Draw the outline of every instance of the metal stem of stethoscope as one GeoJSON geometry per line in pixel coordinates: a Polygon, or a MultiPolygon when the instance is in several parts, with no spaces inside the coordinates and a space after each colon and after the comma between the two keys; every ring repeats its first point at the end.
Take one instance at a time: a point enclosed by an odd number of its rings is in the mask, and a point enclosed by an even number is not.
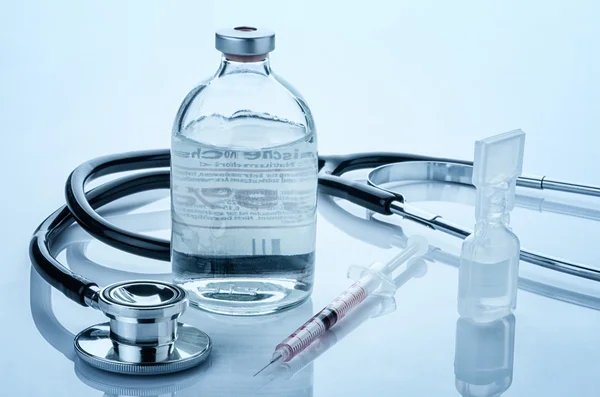
{"type": "Polygon", "coordinates": [[[549,190],[589,196],[600,197],[600,187],[592,186],[565,182],[547,179],[544,175],[544,177],[519,177],[517,184],[519,186],[542,190],[549,190]]]}

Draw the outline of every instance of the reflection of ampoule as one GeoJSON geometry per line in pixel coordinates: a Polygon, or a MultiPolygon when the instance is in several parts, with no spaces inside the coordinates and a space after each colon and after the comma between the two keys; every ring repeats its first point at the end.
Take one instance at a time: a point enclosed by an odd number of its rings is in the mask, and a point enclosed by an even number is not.
{"type": "Polygon", "coordinates": [[[477,323],[461,317],[457,322],[455,360],[454,366],[455,370],[455,386],[462,396],[467,397],[473,396],[480,397],[486,397],[499,396],[509,388],[512,382],[513,374],[515,316],[511,314],[501,319],[487,323],[477,323]]]}

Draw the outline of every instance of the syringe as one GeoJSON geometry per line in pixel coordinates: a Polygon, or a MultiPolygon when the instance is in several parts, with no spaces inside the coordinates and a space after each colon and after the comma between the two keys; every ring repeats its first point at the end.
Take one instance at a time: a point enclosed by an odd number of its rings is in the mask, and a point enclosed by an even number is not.
{"type": "Polygon", "coordinates": [[[277,362],[286,362],[290,360],[301,352],[321,335],[339,321],[351,310],[357,306],[372,294],[379,294],[393,296],[396,290],[396,285],[391,278],[392,272],[413,256],[423,256],[427,251],[429,246],[427,240],[421,236],[413,236],[408,240],[406,248],[395,257],[387,263],[376,262],[365,268],[354,266],[349,269],[349,276],[358,280],[325,307],[280,343],[276,347],[270,362],[253,376],[255,376],[277,362]]]}
{"type": "MultiPolygon", "coordinates": [[[[308,347],[303,352],[287,362],[280,362],[273,370],[269,372],[269,382],[276,379],[290,379],[300,372],[348,335],[354,332],[357,328],[370,319],[387,315],[396,310],[396,303],[393,296],[371,295],[349,314],[345,317],[344,322],[336,325],[319,337],[308,347]]],[[[397,290],[411,279],[423,277],[427,271],[427,266],[425,260],[421,257],[412,257],[406,262],[405,269],[393,278],[397,290]]]]}

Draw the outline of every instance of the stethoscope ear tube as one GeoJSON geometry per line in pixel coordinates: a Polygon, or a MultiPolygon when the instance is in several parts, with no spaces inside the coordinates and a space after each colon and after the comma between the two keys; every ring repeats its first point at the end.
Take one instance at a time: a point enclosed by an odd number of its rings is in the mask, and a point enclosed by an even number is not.
{"type": "MultiPolygon", "coordinates": [[[[65,188],[67,205],[81,226],[94,237],[115,248],[144,257],[166,261],[170,261],[170,241],[135,233],[115,226],[96,213],[86,198],[85,184],[98,177],[120,172],[162,167],[170,167],[170,150],[152,150],[104,156],[84,163],[74,170],[68,180],[65,188]]],[[[319,156],[319,191],[325,194],[345,199],[380,214],[392,215],[391,206],[393,202],[401,203],[405,200],[401,194],[374,187],[342,177],[344,173],[355,170],[375,167],[387,163],[425,160],[430,157],[413,154],[377,152],[373,153],[357,153],[350,155],[319,156]]],[[[165,169],[148,176],[148,180],[140,181],[143,185],[152,184],[157,188],[169,188],[169,170],[165,169]]]]}
{"type": "MultiPolygon", "coordinates": [[[[73,301],[84,306],[89,306],[89,299],[95,292],[98,286],[92,281],[72,271],[58,261],[51,252],[54,239],[67,227],[76,220],[67,207],[63,206],[50,215],[36,230],[30,242],[29,249],[30,260],[41,276],[51,285],[73,301]]],[[[86,194],[86,203],[90,204],[90,208],[97,208],[123,197],[138,192],[164,187],[165,177],[163,172],[154,171],[140,175],[127,176],[104,184],[92,190],[86,194]]],[[[168,185],[168,175],[166,180],[168,185]]]]}
{"type": "MultiPolygon", "coordinates": [[[[456,224],[450,222],[435,214],[431,214],[404,202],[404,197],[399,193],[358,182],[343,176],[346,172],[393,163],[419,162],[424,163],[449,163],[452,167],[473,164],[466,161],[447,159],[411,154],[381,152],[383,153],[360,153],[344,156],[319,156],[319,188],[321,193],[345,199],[378,213],[388,215],[394,213],[432,228],[462,238],[466,237],[470,232],[456,224]]],[[[168,150],[154,150],[105,156],[84,163],[74,171],[68,181],[66,189],[67,205],[81,226],[90,234],[111,246],[133,254],[166,261],[170,260],[170,241],[139,234],[116,227],[96,213],[85,191],[85,183],[97,177],[114,173],[169,166],[170,154],[168,150]]],[[[554,270],[593,280],[600,280],[600,272],[595,269],[522,250],[521,259],[554,270]]],[[[154,188],[167,188],[169,184],[169,170],[163,170],[150,173],[138,180],[140,186],[118,187],[130,191],[122,193],[122,196],[144,190],[148,190],[147,186],[154,188]]],[[[461,174],[436,176],[428,165],[424,165],[427,172],[418,178],[446,180],[457,176],[460,183],[465,184],[466,176],[461,174]]],[[[542,184],[533,186],[533,179],[529,178],[517,184],[529,187],[543,188],[542,184]]],[[[74,291],[75,295],[82,291],[74,291]]]]}
{"type": "MultiPolygon", "coordinates": [[[[30,259],[35,268],[42,277],[51,285],[66,296],[71,300],[83,306],[88,306],[85,298],[86,292],[98,286],[90,280],[80,275],[73,273],[59,262],[50,254],[48,244],[43,230],[39,230],[33,237],[30,243],[30,259]]],[[[67,207],[63,207],[58,214],[54,213],[50,217],[60,216],[64,211],[68,211],[67,207]]]]}
{"type": "MultiPolygon", "coordinates": [[[[170,261],[170,242],[165,240],[124,230],[112,224],[102,217],[98,215],[86,197],[85,188],[86,183],[99,177],[120,172],[163,167],[168,167],[170,162],[170,154],[168,150],[153,150],[105,156],[85,163],[76,168],[68,178],[65,188],[66,203],[69,209],[79,224],[96,238],[113,247],[137,255],[165,261],[170,261]]],[[[126,188],[129,194],[153,189],[168,188],[170,179],[169,170],[165,170],[142,174],[132,185],[126,188]]]]}
{"type": "Polygon", "coordinates": [[[391,215],[390,206],[393,201],[404,201],[402,195],[392,193],[384,190],[369,186],[359,182],[355,182],[348,180],[342,180],[337,176],[325,174],[319,175],[319,192],[328,195],[352,201],[354,203],[369,210],[386,215],[391,215]]]}

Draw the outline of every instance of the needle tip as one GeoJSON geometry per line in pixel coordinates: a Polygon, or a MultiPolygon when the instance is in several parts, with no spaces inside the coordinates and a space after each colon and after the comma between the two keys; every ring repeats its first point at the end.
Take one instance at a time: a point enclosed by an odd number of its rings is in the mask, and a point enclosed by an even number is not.
{"type": "Polygon", "coordinates": [[[255,377],[258,375],[274,363],[274,361],[272,361],[270,362],[256,373],[252,376],[255,377]]]}
{"type": "Polygon", "coordinates": [[[253,377],[255,377],[265,370],[273,364],[281,359],[282,357],[283,356],[279,355],[278,356],[274,358],[265,366],[256,373],[255,373],[253,377]]]}

